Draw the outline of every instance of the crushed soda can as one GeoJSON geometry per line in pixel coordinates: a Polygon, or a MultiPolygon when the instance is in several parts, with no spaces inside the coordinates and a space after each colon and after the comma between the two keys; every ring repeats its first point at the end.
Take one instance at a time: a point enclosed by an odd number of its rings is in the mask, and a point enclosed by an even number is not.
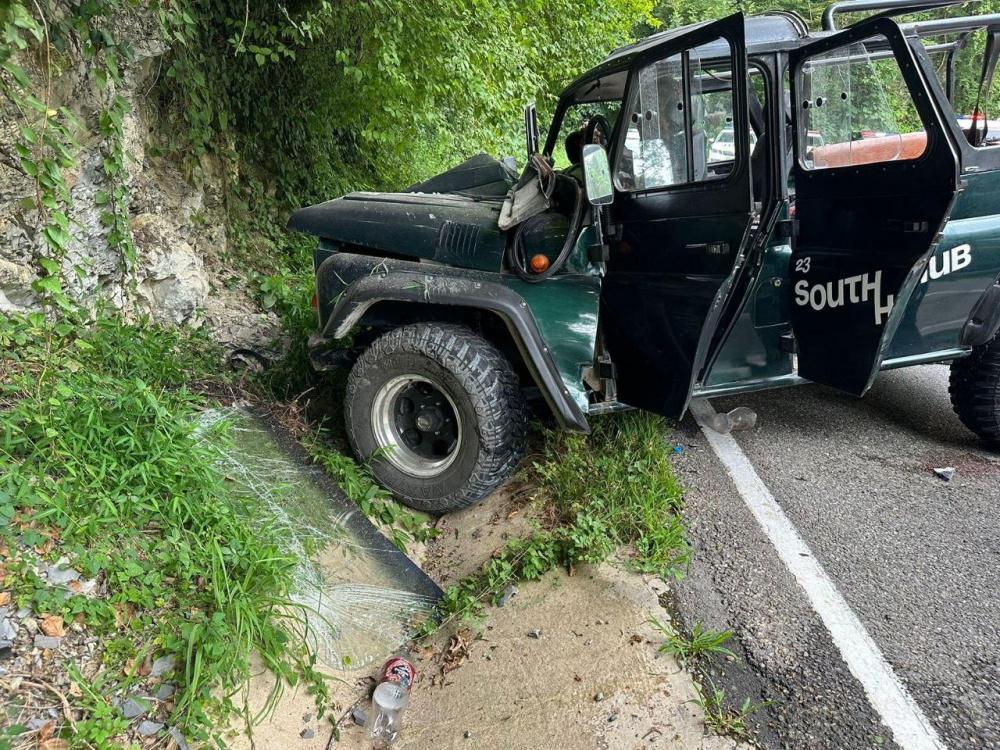
{"type": "Polygon", "coordinates": [[[390,682],[397,683],[409,693],[416,676],[416,671],[414,666],[407,658],[397,655],[386,661],[382,668],[378,682],[390,682]]]}

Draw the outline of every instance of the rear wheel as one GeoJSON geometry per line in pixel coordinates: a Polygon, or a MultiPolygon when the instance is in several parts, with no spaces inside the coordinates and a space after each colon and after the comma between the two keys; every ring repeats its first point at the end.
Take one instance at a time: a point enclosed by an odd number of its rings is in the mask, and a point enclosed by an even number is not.
{"type": "Polygon", "coordinates": [[[949,391],[953,407],[963,424],[994,448],[1000,448],[1000,338],[995,338],[988,343],[974,348],[970,356],[952,362],[949,391]]]}
{"type": "Polygon", "coordinates": [[[463,326],[438,323],[423,323],[398,328],[378,338],[360,357],[349,375],[345,397],[346,432],[355,451],[361,460],[369,462],[376,479],[410,507],[438,514],[464,508],[478,502],[510,477],[522,457],[527,424],[527,414],[517,376],[510,364],[494,346],[463,326]]]}

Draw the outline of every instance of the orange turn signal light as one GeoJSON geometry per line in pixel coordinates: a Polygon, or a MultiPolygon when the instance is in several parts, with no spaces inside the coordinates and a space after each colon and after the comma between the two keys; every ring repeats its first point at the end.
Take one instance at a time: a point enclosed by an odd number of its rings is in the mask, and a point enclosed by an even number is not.
{"type": "Polygon", "coordinates": [[[548,257],[543,254],[536,254],[531,258],[530,263],[531,269],[536,273],[542,273],[548,269],[550,265],[548,257]]]}

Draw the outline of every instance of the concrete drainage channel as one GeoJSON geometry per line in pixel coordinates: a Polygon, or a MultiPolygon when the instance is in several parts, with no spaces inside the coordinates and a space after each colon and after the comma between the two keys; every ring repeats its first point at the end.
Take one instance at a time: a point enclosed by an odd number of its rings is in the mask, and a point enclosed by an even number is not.
{"type": "MultiPolygon", "coordinates": [[[[658,650],[664,639],[649,620],[669,621],[670,615],[660,604],[670,593],[661,579],[629,572],[623,562],[579,567],[571,575],[561,570],[510,589],[502,607],[493,607],[481,632],[455,625],[419,642],[411,656],[418,673],[395,747],[687,748],[725,750],[741,747],[733,740],[707,733],[692,678],[673,657],[658,650]]],[[[225,409],[205,415],[204,430],[220,419],[233,420],[233,447],[220,457],[230,478],[267,503],[275,523],[286,524],[299,544],[299,602],[322,613],[311,636],[331,680],[333,709],[329,717],[317,718],[311,697],[302,690],[286,690],[269,718],[255,729],[253,739],[233,738],[233,748],[371,748],[372,741],[357,720],[372,720],[371,694],[380,663],[414,635],[413,623],[427,615],[444,588],[477,570],[508,539],[530,534],[542,512],[515,487],[501,490],[476,507],[438,519],[439,537],[409,558],[392,546],[307,456],[289,434],[259,415],[225,409]]],[[[264,708],[273,679],[262,667],[250,684],[249,709],[264,708]]]]}
{"type": "Polygon", "coordinates": [[[206,431],[216,420],[230,420],[231,446],[220,450],[220,461],[228,477],[244,491],[261,500],[271,513],[270,521],[285,528],[291,549],[286,550],[301,561],[296,572],[296,601],[307,615],[307,637],[321,661],[330,669],[365,668],[412,636],[412,625],[429,616],[442,594],[440,588],[404,554],[391,544],[341,491],[324,472],[312,464],[293,438],[262,416],[236,409],[208,411],[201,422],[206,431]]]}

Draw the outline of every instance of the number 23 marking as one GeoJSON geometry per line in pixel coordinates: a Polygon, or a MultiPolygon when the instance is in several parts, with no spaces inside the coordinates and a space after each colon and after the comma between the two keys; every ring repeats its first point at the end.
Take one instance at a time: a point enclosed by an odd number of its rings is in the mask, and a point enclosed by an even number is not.
{"type": "Polygon", "coordinates": [[[804,258],[797,259],[795,263],[795,272],[808,273],[810,269],[811,259],[810,257],[802,257],[804,258]]]}

